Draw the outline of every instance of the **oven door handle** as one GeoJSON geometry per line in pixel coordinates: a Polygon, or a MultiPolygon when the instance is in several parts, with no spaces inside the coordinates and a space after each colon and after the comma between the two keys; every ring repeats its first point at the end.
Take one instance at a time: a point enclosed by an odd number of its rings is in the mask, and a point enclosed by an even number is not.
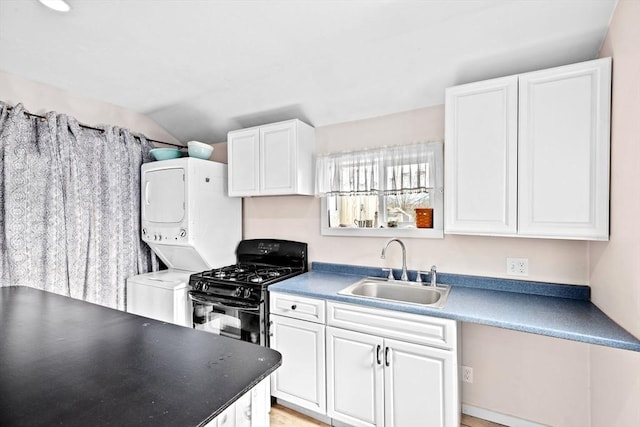
{"type": "Polygon", "coordinates": [[[189,297],[194,301],[198,303],[214,306],[220,307],[224,307],[237,309],[245,311],[259,311],[260,309],[259,305],[257,306],[249,306],[235,303],[231,302],[227,302],[213,301],[207,298],[203,298],[189,293],[189,297]]]}

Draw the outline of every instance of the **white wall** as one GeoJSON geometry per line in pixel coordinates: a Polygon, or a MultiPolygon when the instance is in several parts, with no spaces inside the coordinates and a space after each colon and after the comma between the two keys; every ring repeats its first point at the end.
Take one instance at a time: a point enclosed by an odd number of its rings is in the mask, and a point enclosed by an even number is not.
{"type": "MultiPolygon", "coordinates": [[[[609,242],[590,243],[589,247],[590,265],[590,283],[592,287],[592,301],[608,315],[636,336],[640,338],[640,276],[638,268],[640,257],[640,23],[640,1],[620,0],[617,6],[600,56],[612,56],[613,62],[611,156],[611,233],[609,242]]],[[[593,426],[640,426],[640,353],[624,351],[593,346],[591,350],[591,417],[593,426]]]]}
{"type": "Polygon", "coordinates": [[[0,71],[0,100],[8,104],[13,105],[20,103],[30,112],[36,114],[41,114],[51,111],[67,114],[76,118],[79,122],[89,125],[98,125],[105,124],[123,127],[142,134],[151,139],[172,143],[178,142],[175,138],[155,122],[146,116],[115,105],[78,96],[64,90],[0,71]]]}
{"type": "MultiPolygon", "coordinates": [[[[474,368],[475,380],[473,385],[463,384],[462,397],[463,403],[549,425],[583,427],[589,425],[588,344],[571,342],[478,325],[462,324],[462,363],[474,368]]],[[[514,238],[501,238],[447,235],[444,239],[404,239],[408,250],[408,266],[412,269],[426,269],[434,263],[444,272],[500,277],[505,277],[506,256],[529,258],[530,279],[575,284],[586,284],[588,279],[587,242],[514,238]]],[[[317,198],[303,196],[261,197],[244,199],[244,238],[270,237],[305,241],[309,243],[310,260],[338,263],[397,267],[401,266],[400,251],[391,247],[385,260],[378,258],[386,238],[325,237],[320,235],[320,204],[317,198]]],[[[371,119],[316,128],[318,152],[347,150],[443,138],[443,105],[371,119]]]]}
{"type": "MultiPolygon", "coordinates": [[[[81,123],[92,126],[99,125],[112,125],[126,128],[136,133],[140,133],[153,140],[170,143],[177,143],[185,145],[187,141],[179,141],[149,117],[113,104],[81,97],[64,90],[7,73],[0,72],[0,100],[10,105],[23,104],[27,111],[36,114],[43,114],[50,111],[67,114],[75,118],[81,123]]],[[[227,150],[226,143],[216,143],[210,160],[227,163],[227,150]]],[[[207,143],[213,143],[210,141],[201,141],[207,143]]],[[[163,145],[155,143],[159,146],[163,145]]]]}
{"type": "MultiPolygon", "coordinates": [[[[538,280],[577,284],[587,284],[587,246],[586,242],[538,239],[498,238],[448,235],[443,239],[406,239],[408,250],[408,267],[421,270],[435,263],[444,272],[482,275],[496,277],[506,277],[506,256],[525,257],[529,259],[530,280],[538,280]]],[[[245,199],[245,234],[246,238],[273,236],[303,240],[309,243],[309,253],[311,260],[379,266],[400,266],[400,251],[390,251],[386,260],[380,260],[379,255],[386,238],[329,237],[320,235],[320,202],[317,198],[305,196],[283,196],[279,197],[258,197],[245,199]]],[[[443,139],[443,105],[376,118],[316,128],[317,152],[329,152],[407,143],[423,140],[443,139]]]]}

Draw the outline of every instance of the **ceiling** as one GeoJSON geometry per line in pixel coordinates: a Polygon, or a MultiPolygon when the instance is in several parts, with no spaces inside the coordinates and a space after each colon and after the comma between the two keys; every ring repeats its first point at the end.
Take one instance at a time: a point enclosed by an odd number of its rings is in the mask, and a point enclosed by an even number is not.
{"type": "Polygon", "coordinates": [[[208,142],[225,141],[227,131],[296,117],[316,126],[320,126],[383,115],[444,103],[444,88],[452,85],[597,58],[617,0],[351,0],[253,0],[67,0],[73,10],[65,14],[46,9],[35,0],[0,0],[0,70],[70,91],[76,95],[112,103],[149,116],[182,142],[193,139],[208,142]]]}

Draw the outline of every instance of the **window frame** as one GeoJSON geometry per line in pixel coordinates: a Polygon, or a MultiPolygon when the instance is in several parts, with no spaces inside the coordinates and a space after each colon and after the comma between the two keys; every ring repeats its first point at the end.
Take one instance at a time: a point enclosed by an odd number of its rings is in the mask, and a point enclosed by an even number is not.
{"type": "MultiPolygon", "coordinates": [[[[403,228],[395,227],[366,228],[350,227],[329,227],[329,214],[327,197],[331,195],[325,195],[321,196],[321,235],[325,236],[376,237],[402,237],[431,238],[440,239],[444,238],[443,216],[444,200],[444,191],[443,187],[437,188],[434,183],[429,182],[432,186],[428,191],[430,199],[430,205],[433,209],[433,228],[425,228],[407,227],[403,228]]],[[[433,166],[438,177],[439,182],[443,182],[443,157],[440,155],[433,166]]],[[[379,212],[385,212],[385,220],[386,218],[386,212],[381,209],[386,209],[387,197],[384,193],[377,194],[379,212]]],[[[388,175],[388,168],[386,164],[380,164],[378,170],[383,175],[378,178],[382,182],[386,182],[388,175]]],[[[381,221],[384,219],[380,216],[381,221]]]]}

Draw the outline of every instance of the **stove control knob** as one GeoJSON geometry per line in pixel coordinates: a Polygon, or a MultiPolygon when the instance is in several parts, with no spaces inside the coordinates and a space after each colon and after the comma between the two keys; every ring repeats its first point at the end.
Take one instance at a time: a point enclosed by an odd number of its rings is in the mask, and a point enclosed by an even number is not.
{"type": "Polygon", "coordinates": [[[249,298],[251,295],[251,289],[245,289],[244,294],[244,298],[249,298]]]}
{"type": "Polygon", "coordinates": [[[239,288],[236,288],[235,292],[235,296],[237,297],[241,297],[243,293],[243,288],[241,287],[237,287],[239,288]]]}
{"type": "Polygon", "coordinates": [[[209,286],[205,282],[201,281],[199,283],[199,289],[203,291],[204,291],[208,290],[209,286]]]}
{"type": "Polygon", "coordinates": [[[179,236],[181,237],[185,237],[186,235],[186,231],[185,229],[181,229],[179,232],[179,236]]]}

